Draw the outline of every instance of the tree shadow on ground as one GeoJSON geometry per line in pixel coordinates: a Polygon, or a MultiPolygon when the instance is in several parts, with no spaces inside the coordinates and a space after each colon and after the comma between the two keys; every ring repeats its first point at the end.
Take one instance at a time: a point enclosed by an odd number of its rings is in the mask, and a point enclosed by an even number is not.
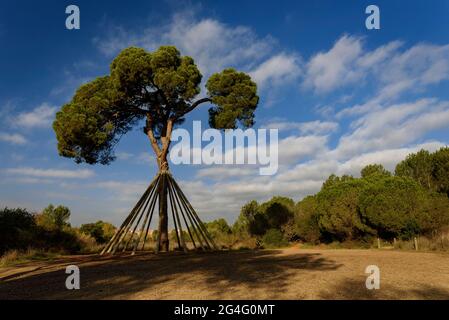
{"type": "Polygon", "coordinates": [[[447,300],[449,299],[449,291],[444,288],[432,286],[427,284],[413,283],[409,289],[405,288],[400,288],[396,285],[389,283],[382,283],[382,281],[379,289],[368,290],[365,285],[366,278],[360,277],[360,279],[346,279],[339,282],[335,287],[329,288],[329,290],[323,291],[319,294],[319,298],[330,300],[340,299],[347,300],[393,300],[402,299],[447,300]]]}
{"type": "MultiPolygon", "coordinates": [[[[19,276],[0,279],[0,299],[93,299],[122,298],[144,290],[151,293],[151,289],[156,287],[157,291],[161,291],[165,283],[177,284],[194,291],[199,284],[207,286],[208,295],[219,298],[230,292],[237,286],[242,286],[250,292],[251,289],[268,289],[272,297],[283,291],[289,283],[290,276],[304,270],[323,271],[336,270],[341,266],[317,253],[303,253],[284,255],[280,250],[261,250],[259,251],[237,251],[206,253],[178,254],[161,254],[157,256],[150,254],[141,254],[131,257],[127,256],[107,257],[92,256],[84,260],[64,261],[56,270],[33,273],[24,273],[19,276]],[[81,290],[66,290],[65,285],[66,276],[65,271],[65,265],[78,263],[81,274],[81,290]]],[[[155,292],[155,294],[148,297],[170,298],[170,292],[155,292]]]]}

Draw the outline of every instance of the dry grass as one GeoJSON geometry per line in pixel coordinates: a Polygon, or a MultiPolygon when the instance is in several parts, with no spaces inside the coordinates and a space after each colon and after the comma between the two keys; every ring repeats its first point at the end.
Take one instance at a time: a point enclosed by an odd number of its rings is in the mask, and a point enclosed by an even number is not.
{"type": "Polygon", "coordinates": [[[5,253],[5,254],[1,256],[0,261],[0,267],[2,267],[10,265],[18,260],[19,255],[19,251],[17,250],[12,250],[5,253]]]}
{"type": "Polygon", "coordinates": [[[18,267],[0,268],[0,299],[216,299],[449,299],[449,254],[399,251],[395,250],[326,250],[289,248],[281,250],[248,250],[185,254],[175,253],[155,255],[146,253],[139,253],[134,256],[124,255],[111,257],[87,256],[72,256],[53,262],[34,262],[18,267]],[[81,290],[69,291],[63,287],[66,278],[65,267],[70,264],[77,264],[81,269],[81,290]],[[379,266],[381,273],[381,289],[376,291],[367,290],[365,286],[366,277],[365,268],[373,264],[379,266]]]}
{"type": "Polygon", "coordinates": [[[16,250],[11,250],[7,252],[0,257],[0,267],[16,266],[21,264],[26,263],[33,261],[50,261],[59,255],[58,253],[51,252],[30,248],[23,252],[16,250]]]}
{"type": "Polygon", "coordinates": [[[77,237],[79,240],[81,244],[81,248],[80,253],[84,254],[93,253],[99,253],[102,249],[104,245],[102,245],[98,244],[94,238],[89,235],[79,232],[77,232],[77,237]]]}

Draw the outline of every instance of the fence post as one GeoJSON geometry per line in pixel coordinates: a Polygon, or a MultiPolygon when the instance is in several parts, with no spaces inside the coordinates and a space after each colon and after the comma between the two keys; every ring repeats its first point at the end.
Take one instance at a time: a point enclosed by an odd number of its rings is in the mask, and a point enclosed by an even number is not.
{"type": "Polygon", "coordinates": [[[419,250],[418,246],[418,242],[417,237],[414,237],[414,241],[415,249],[417,252],[419,250]]]}
{"type": "Polygon", "coordinates": [[[393,243],[394,248],[396,248],[396,239],[394,236],[393,243]]]}
{"type": "Polygon", "coordinates": [[[443,232],[441,235],[441,239],[442,249],[444,249],[444,237],[443,232]]]}
{"type": "Polygon", "coordinates": [[[381,249],[381,244],[380,239],[378,236],[377,241],[378,249],[381,249]]]}

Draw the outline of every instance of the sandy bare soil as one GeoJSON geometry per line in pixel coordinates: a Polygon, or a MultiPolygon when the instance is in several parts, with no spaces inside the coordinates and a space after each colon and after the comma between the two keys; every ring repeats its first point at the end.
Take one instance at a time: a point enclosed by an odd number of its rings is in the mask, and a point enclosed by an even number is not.
{"type": "Polygon", "coordinates": [[[140,254],[133,256],[100,257],[95,255],[67,257],[56,261],[44,263],[32,263],[18,267],[0,268],[0,299],[449,299],[449,253],[425,253],[382,250],[324,250],[291,248],[283,250],[240,251],[228,252],[183,254],[140,254]],[[65,287],[65,267],[71,264],[79,265],[81,275],[81,289],[69,291],[65,287]],[[367,290],[365,286],[365,268],[369,265],[378,265],[381,272],[381,288],[377,290],[367,290]]]}

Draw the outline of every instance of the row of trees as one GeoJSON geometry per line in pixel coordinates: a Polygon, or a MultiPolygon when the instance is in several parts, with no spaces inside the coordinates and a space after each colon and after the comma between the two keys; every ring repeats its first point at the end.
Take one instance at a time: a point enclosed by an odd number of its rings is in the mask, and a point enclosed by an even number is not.
{"type": "Polygon", "coordinates": [[[408,239],[417,235],[434,235],[449,226],[449,148],[443,148],[433,153],[422,150],[417,153],[409,155],[406,159],[397,165],[394,175],[378,164],[366,166],[361,172],[360,179],[346,175],[339,177],[333,174],[324,182],[320,191],[315,195],[307,197],[295,204],[293,200],[285,197],[274,197],[270,201],[260,204],[253,200],[242,207],[240,215],[232,228],[233,233],[246,234],[262,239],[267,236],[275,238],[282,234],[282,239],[290,241],[301,240],[314,243],[324,242],[356,240],[369,241],[373,236],[388,240],[395,238],[408,239]]]}
{"type": "Polygon", "coordinates": [[[111,224],[100,221],[94,223],[82,225],[80,228],[72,228],[69,222],[71,213],[68,207],[50,205],[40,213],[31,213],[25,209],[17,208],[16,209],[6,208],[0,210],[0,255],[9,250],[24,250],[30,248],[57,251],[62,251],[72,253],[79,252],[88,245],[105,243],[112,237],[115,231],[115,227],[111,224]]]}
{"type": "Polygon", "coordinates": [[[449,148],[445,147],[433,153],[423,150],[413,154],[411,154],[403,161],[396,166],[395,172],[396,176],[409,177],[417,181],[420,185],[428,190],[443,193],[449,196],[449,148]]]}
{"type": "MultiPolygon", "coordinates": [[[[221,239],[230,246],[245,239],[257,239],[257,243],[267,247],[286,244],[286,242],[300,240],[312,243],[355,240],[368,241],[374,237],[390,240],[394,238],[401,239],[409,239],[417,235],[431,236],[449,228],[449,148],[443,148],[433,153],[422,150],[409,156],[397,165],[393,175],[380,164],[369,165],[362,169],[360,178],[331,175],[323,184],[321,190],[315,195],[309,196],[296,203],[292,199],[278,196],[264,203],[251,201],[242,207],[240,215],[233,225],[229,226],[223,218],[205,224],[210,234],[216,239],[221,239]]],[[[70,211],[67,207],[50,205],[37,215],[22,209],[0,209],[0,254],[11,249],[25,249],[29,247],[49,249],[60,249],[71,252],[77,252],[82,248],[81,234],[94,239],[97,244],[103,244],[110,240],[115,231],[114,225],[101,221],[83,225],[78,229],[69,225],[70,211]]],[[[174,230],[168,236],[175,242],[176,236],[174,230]]],[[[153,240],[157,240],[157,230],[152,235],[153,240]]],[[[183,231],[187,239],[187,230],[183,231]]]]}

